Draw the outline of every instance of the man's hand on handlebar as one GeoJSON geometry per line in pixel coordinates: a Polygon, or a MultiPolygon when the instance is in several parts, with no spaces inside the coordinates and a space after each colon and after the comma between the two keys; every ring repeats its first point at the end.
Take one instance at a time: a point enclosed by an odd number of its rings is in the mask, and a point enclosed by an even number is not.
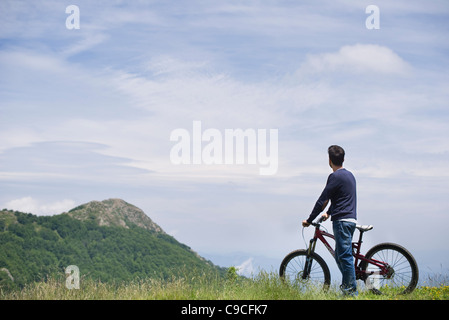
{"type": "MultiPolygon", "coordinates": [[[[329,218],[329,214],[325,213],[321,216],[320,221],[325,221],[329,218]]],[[[303,220],[302,222],[302,226],[305,227],[309,227],[310,225],[311,224],[306,221],[308,220],[303,220]]]]}

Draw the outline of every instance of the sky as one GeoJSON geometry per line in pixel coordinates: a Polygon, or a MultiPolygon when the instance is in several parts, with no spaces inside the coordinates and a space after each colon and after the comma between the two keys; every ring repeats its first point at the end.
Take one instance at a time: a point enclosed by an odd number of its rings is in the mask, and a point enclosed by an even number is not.
{"type": "MultiPolygon", "coordinates": [[[[314,230],[302,230],[301,221],[308,217],[331,172],[328,163],[327,147],[335,143],[346,150],[345,166],[357,179],[358,223],[374,225],[374,229],[365,235],[365,250],[380,242],[397,242],[411,251],[418,262],[422,278],[449,273],[448,193],[449,119],[449,3],[445,1],[374,1],[325,0],[303,1],[204,1],[51,1],[1,0],[0,8],[0,207],[45,215],[58,214],[89,201],[120,198],[140,208],[167,232],[202,255],[221,265],[237,265],[245,273],[271,267],[275,272],[286,253],[304,246],[314,230]],[[223,144],[226,131],[238,129],[253,133],[277,132],[270,140],[258,138],[276,158],[276,170],[267,175],[261,174],[261,158],[250,160],[250,142],[243,151],[244,164],[225,163],[226,154],[222,154],[223,163],[176,163],[172,151],[179,141],[171,139],[172,132],[190,132],[189,146],[204,151],[211,140],[205,140],[204,132],[220,133],[223,144]],[[200,140],[194,139],[200,123],[200,140]],[[379,11],[366,10],[373,3],[379,11]],[[79,12],[71,11],[69,5],[75,5],[79,12]]],[[[318,252],[332,265],[332,257],[320,247],[318,252]]]]}

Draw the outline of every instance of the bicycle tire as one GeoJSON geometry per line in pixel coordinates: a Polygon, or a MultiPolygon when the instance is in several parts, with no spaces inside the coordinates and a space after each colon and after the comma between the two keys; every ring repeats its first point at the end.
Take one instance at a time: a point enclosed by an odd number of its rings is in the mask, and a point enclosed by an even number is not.
{"type": "Polygon", "coordinates": [[[283,260],[280,265],[279,274],[284,281],[289,281],[292,285],[305,284],[312,284],[323,285],[324,291],[328,290],[331,281],[331,277],[329,269],[326,263],[318,254],[314,253],[311,254],[312,262],[311,271],[307,278],[303,280],[304,267],[308,255],[306,250],[301,249],[290,252],[283,260]]]}
{"type": "MultiPolygon", "coordinates": [[[[388,263],[392,269],[390,276],[381,276],[379,275],[372,280],[377,283],[378,288],[371,289],[375,292],[381,292],[380,288],[385,284],[389,287],[404,289],[399,293],[404,294],[411,293],[415,288],[418,282],[419,276],[419,270],[416,261],[410,252],[400,245],[393,243],[381,243],[370,249],[365,256],[368,259],[374,259],[388,263]]],[[[366,261],[362,261],[360,264],[360,269],[365,272],[376,271],[381,269],[366,261]]]]}

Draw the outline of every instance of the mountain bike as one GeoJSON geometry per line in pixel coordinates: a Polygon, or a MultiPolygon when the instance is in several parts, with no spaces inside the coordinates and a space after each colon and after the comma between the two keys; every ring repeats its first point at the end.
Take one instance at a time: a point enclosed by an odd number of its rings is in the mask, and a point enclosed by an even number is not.
{"type": "MultiPolygon", "coordinates": [[[[368,289],[377,294],[381,294],[383,289],[390,288],[394,288],[404,294],[412,292],[415,288],[418,282],[419,274],[417,263],[411,253],[403,247],[394,243],[383,243],[376,245],[372,248],[364,255],[361,254],[362,236],[366,232],[374,228],[372,225],[357,225],[356,228],[360,231],[358,241],[352,243],[355,269],[357,280],[362,280],[368,289]]],[[[280,266],[279,274],[282,279],[294,285],[308,284],[312,283],[322,285],[324,290],[328,290],[331,283],[331,276],[328,266],[322,257],[318,255],[315,251],[317,240],[321,241],[335,259],[335,252],[328,242],[325,237],[335,240],[334,235],[330,234],[321,224],[323,220],[322,215],[316,223],[311,223],[315,228],[314,237],[310,240],[308,249],[302,249],[293,251],[284,258],[280,266]]]]}

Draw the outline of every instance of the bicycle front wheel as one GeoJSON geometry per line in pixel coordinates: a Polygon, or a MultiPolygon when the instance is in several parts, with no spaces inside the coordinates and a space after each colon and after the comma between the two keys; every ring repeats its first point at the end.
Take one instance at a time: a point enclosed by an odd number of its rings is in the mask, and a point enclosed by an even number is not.
{"type": "Polygon", "coordinates": [[[279,274],[282,279],[292,285],[302,288],[310,285],[323,286],[324,291],[328,289],[331,281],[329,268],[323,259],[318,254],[312,253],[309,257],[306,250],[297,250],[288,254],[283,260],[280,267],[279,274]]]}
{"type": "Polygon", "coordinates": [[[380,267],[366,261],[362,261],[360,268],[368,275],[365,281],[368,287],[369,287],[376,292],[387,288],[391,288],[399,290],[399,292],[404,294],[412,292],[418,283],[419,273],[417,264],[411,253],[401,246],[393,243],[382,243],[369,250],[365,257],[369,260],[375,260],[380,261],[388,265],[387,272],[383,271],[380,267]]]}

